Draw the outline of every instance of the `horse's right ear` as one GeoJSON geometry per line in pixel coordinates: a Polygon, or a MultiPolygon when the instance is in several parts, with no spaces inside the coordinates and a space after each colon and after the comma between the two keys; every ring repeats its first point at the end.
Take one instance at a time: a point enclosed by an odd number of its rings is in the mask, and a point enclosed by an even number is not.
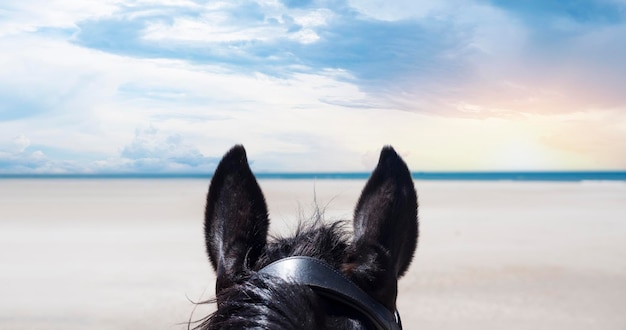
{"type": "Polygon", "coordinates": [[[248,164],[245,149],[240,144],[230,150],[223,158],[219,164],[212,179],[207,197],[204,226],[206,246],[212,266],[217,274],[216,292],[231,286],[233,277],[256,262],[266,244],[266,240],[269,223],[267,208],[263,194],[248,164]]]}
{"type": "Polygon", "coordinates": [[[384,304],[391,310],[395,310],[395,302],[397,286],[397,279],[405,273],[409,266],[416,248],[418,233],[417,204],[417,197],[410,172],[404,162],[391,146],[386,146],[381,152],[378,164],[365,186],[357,204],[354,217],[354,240],[351,246],[351,251],[348,255],[343,266],[343,272],[364,289],[369,294],[384,304]]]}

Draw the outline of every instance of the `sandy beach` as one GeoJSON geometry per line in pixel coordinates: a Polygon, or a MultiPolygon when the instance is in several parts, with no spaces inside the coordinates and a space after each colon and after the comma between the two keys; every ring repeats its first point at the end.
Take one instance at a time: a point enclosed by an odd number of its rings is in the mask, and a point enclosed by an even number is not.
{"type": "MultiPolygon", "coordinates": [[[[421,234],[417,252],[409,272],[400,282],[398,305],[406,329],[626,329],[626,182],[485,182],[417,181],[421,234]]],[[[186,329],[188,320],[206,316],[207,306],[197,308],[190,302],[212,298],[214,278],[205,253],[202,228],[204,202],[209,180],[24,180],[0,179],[0,329],[186,329]]],[[[328,220],[350,218],[364,180],[260,180],[268,202],[273,232],[287,233],[294,227],[299,213],[310,214],[315,196],[318,204],[325,207],[328,220]]]]}

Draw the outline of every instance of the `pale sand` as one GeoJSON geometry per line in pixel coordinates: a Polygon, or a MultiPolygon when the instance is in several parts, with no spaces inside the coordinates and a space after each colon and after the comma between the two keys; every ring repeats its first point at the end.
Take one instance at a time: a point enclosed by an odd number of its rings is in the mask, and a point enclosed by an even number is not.
{"type": "MultiPolygon", "coordinates": [[[[398,305],[407,329],[626,329],[626,183],[431,182],[417,181],[420,204],[421,235],[417,254],[407,276],[400,281],[398,305]]],[[[214,278],[206,257],[202,229],[203,207],[208,182],[204,180],[0,180],[0,329],[182,329],[194,307],[185,297],[195,300],[210,298],[213,294],[214,278]]],[[[326,205],[328,218],[349,218],[364,181],[281,181],[263,180],[261,185],[266,194],[275,230],[283,232],[292,227],[299,208],[310,214],[315,188],[318,204],[326,205]]],[[[207,314],[204,308],[196,311],[194,318],[207,314]]]]}

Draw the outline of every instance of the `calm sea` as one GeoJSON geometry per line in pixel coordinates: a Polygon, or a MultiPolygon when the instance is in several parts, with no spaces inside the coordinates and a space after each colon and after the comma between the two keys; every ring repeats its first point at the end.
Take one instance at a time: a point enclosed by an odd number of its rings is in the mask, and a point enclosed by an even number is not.
{"type": "MultiPolygon", "coordinates": [[[[535,171],[531,172],[415,172],[411,174],[415,180],[463,180],[486,181],[626,181],[626,171],[577,171],[559,172],[555,171],[547,172],[535,171]]],[[[94,174],[0,174],[0,179],[209,179],[212,175],[208,173],[116,173],[94,174]]],[[[306,179],[329,180],[358,180],[367,179],[371,173],[361,172],[334,172],[312,173],[262,173],[254,173],[258,179],[270,179],[289,180],[306,179]]]]}

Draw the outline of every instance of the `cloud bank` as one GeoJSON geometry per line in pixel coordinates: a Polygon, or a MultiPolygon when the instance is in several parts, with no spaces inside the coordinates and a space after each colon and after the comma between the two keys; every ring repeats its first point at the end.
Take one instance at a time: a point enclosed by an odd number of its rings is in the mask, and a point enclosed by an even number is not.
{"type": "Polygon", "coordinates": [[[372,157],[383,144],[392,144],[406,154],[410,166],[417,170],[567,169],[625,169],[626,117],[626,66],[622,63],[626,55],[626,3],[620,1],[563,2],[559,1],[327,1],[166,1],[23,1],[0,5],[0,173],[62,172],[211,172],[220,156],[234,143],[245,143],[257,171],[303,171],[370,170],[372,157]]]}

